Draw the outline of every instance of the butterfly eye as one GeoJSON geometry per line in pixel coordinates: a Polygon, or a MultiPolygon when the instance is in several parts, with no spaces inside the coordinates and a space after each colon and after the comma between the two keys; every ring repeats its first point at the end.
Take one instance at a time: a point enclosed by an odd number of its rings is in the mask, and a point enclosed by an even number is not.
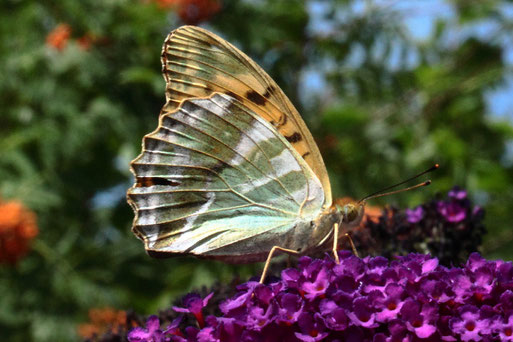
{"type": "Polygon", "coordinates": [[[342,209],[343,217],[342,222],[345,224],[354,225],[358,224],[363,216],[364,210],[364,205],[362,204],[356,204],[350,203],[345,205],[342,209]]]}
{"type": "Polygon", "coordinates": [[[345,210],[344,221],[348,223],[353,221],[356,219],[357,215],[356,209],[354,205],[347,205],[346,207],[345,205],[345,210]]]}

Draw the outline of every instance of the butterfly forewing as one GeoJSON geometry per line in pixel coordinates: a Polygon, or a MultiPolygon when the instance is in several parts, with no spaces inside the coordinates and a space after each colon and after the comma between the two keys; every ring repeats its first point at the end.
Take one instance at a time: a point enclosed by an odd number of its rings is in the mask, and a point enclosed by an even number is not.
{"type": "Polygon", "coordinates": [[[177,110],[161,115],[158,129],[144,138],[143,153],[132,162],[132,169],[136,177],[136,184],[128,191],[128,198],[136,212],[133,230],[145,243],[146,250],[158,252],[199,255],[241,261],[258,260],[265,256],[274,244],[286,245],[292,237],[297,222],[314,220],[319,214],[325,203],[324,192],[320,181],[290,143],[271,125],[237,99],[226,95],[216,93],[207,98],[183,100],[177,110]]]}
{"type": "Polygon", "coordinates": [[[181,103],[185,99],[211,96],[215,92],[226,94],[236,99],[259,116],[269,122],[293,147],[311,168],[321,182],[324,189],[327,207],[331,204],[331,191],[328,176],[320,153],[310,133],[297,111],[275,82],[255,63],[242,52],[226,41],[210,32],[200,28],[191,26],[184,26],[172,32],[165,41],[162,54],[163,71],[166,82],[166,95],[167,101],[162,113],[173,112],[181,103]]]}

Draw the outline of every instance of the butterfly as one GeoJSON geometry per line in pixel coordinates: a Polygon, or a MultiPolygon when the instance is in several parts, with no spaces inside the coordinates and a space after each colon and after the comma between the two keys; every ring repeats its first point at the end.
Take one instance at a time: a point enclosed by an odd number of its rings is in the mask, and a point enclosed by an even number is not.
{"type": "Polygon", "coordinates": [[[166,87],[166,102],[161,110],[157,129],[144,137],[141,154],[131,162],[131,170],[135,177],[135,183],[127,192],[128,201],[135,213],[132,230],[144,243],[146,251],[152,256],[192,255],[235,263],[241,263],[267,260],[261,280],[263,280],[273,254],[278,251],[301,255],[325,249],[331,245],[337,262],[337,240],[349,229],[359,224],[364,214],[365,201],[349,203],[341,207],[333,206],[328,174],[319,150],[312,136],[298,112],[276,83],[250,58],[231,44],[213,33],[199,27],[183,26],[171,32],[164,43],[161,57],[166,87]]]}

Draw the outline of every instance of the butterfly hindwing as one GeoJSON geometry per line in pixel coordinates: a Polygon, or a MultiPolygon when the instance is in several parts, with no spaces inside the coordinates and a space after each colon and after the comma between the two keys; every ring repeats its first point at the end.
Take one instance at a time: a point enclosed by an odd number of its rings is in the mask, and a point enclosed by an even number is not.
{"type": "Polygon", "coordinates": [[[311,134],[297,111],[275,82],[254,62],[241,51],[223,39],[208,31],[195,26],[184,26],[172,32],[167,38],[163,46],[162,57],[163,71],[166,82],[166,93],[167,103],[163,109],[164,113],[174,111],[181,103],[185,99],[211,96],[215,92],[226,94],[236,99],[272,125],[287,140],[310,167],[321,182],[325,193],[327,206],[331,205],[331,189],[326,169],[318,148],[311,134]]]}
{"type": "Polygon", "coordinates": [[[133,230],[143,240],[148,251],[169,253],[188,254],[220,258],[229,258],[233,261],[250,261],[249,254],[258,259],[266,255],[273,244],[286,245],[298,221],[311,220],[318,216],[325,203],[325,195],[320,181],[290,143],[271,125],[237,99],[224,94],[215,93],[210,97],[184,100],[173,112],[161,114],[159,128],[144,138],[142,154],[132,162],[132,170],[136,177],[136,183],[128,192],[129,201],[136,211],[133,230]]]}

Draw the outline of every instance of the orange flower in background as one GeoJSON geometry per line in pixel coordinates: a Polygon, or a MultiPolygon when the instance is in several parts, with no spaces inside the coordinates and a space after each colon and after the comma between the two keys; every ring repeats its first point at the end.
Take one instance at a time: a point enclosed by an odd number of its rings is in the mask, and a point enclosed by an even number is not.
{"type": "Polygon", "coordinates": [[[362,223],[369,221],[377,222],[379,221],[379,217],[383,215],[383,207],[366,205],[364,219],[363,218],[362,223]]]}
{"type": "Polygon", "coordinates": [[[0,202],[0,263],[8,263],[13,264],[28,253],[30,241],[38,234],[38,228],[36,222],[36,215],[21,203],[17,201],[10,201],[8,202],[0,202]]]}
{"type": "Polygon", "coordinates": [[[76,41],[80,48],[87,51],[88,50],[92,47],[91,46],[95,40],[95,37],[91,34],[87,33],[82,36],[76,39],[76,41]]]}
{"type": "Polygon", "coordinates": [[[185,24],[194,25],[209,19],[221,9],[221,4],[219,0],[155,0],[159,7],[164,8],[171,8],[176,10],[179,17],[185,24]]]}
{"type": "Polygon", "coordinates": [[[86,339],[93,339],[96,337],[100,336],[108,331],[119,333],[124,330],[127,323],[126,316],[126,312],[121,310],[118,311],[111,308],[97,308],[95,309],[90,309],[88,315],[91,323],[88,323],[79,325],[77,331],[80,336],[86,339]]]}
{"type": "Polygon", "coordinates": [[[63,50],[66,46],[70,38],[71,34],[71,27],[67,24],[59,24],[47,35],[46,40],[46,44],[58,50],[63,50]]]}

